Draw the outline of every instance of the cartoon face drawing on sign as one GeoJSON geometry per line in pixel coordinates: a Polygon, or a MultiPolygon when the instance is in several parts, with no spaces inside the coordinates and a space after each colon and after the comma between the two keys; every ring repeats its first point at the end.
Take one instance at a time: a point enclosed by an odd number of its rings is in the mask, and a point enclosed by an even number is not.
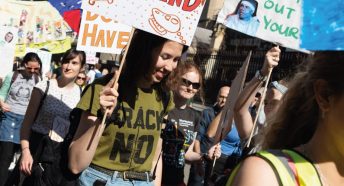
{"type": "Polygon", "coordinates": [[[151,17],[149,20],[149,22],[152,28],[161,35],[165,35],[168,32],[175,33],[179,31],[181,26],[181,22],[179,18],[176,15],[170,14],[165,13],[160,10],[156,8],[153,8],[151,17]]]}
{"type": "MultiPolygon", "coordinates": [[[[94,5],[97,0],[89,0],[89,4],[92,5],[94,5]]],[[[113,0],[105,0],[109,3],[107,4],[111,4],[115,1],[113,0]]],[[[100,0],[98,0],[98,1],[99,1],[100,0]]]]}

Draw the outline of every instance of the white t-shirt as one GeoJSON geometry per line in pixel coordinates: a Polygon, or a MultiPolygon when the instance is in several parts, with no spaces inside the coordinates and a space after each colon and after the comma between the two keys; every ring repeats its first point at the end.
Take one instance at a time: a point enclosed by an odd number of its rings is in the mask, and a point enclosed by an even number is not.
{"type": "MultiPolygon", "coordinates": [[[[52,128],[52,124],[54,120],[58,119],[59,123],[62,120],[69,121],[69,116],[71,109],[75,108],[80,99],[81,92],[80,87],[75,84],[73,88],[71,89],[62,88],[58,87],[57,81],[53,78],[50,82],[49,88],[45,99],[39,111],[37,118],[32,126],[32,130],[39,133],[44,134],[48,134],[51,128],[52,128]]],[[[47,81],[40,81],[35,87],[42,91],[44,93],[46,89],[47,85],[47,81]]]]}

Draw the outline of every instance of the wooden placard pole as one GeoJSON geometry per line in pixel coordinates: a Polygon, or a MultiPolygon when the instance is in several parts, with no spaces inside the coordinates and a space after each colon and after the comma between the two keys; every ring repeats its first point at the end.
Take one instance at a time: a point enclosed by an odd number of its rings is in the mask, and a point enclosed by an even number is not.
{"type": "Polygon", "coordinates": [[[261,112],[263,100],[265,99],[266,95],[267,87],[269,83],[268,83],[270,79],[272,73],[272,69],[270,69],[268,75],[267,81],[264,87],[263,92],[260,103],[259,104],[256,117],[255,118],[251,132],[248,140],[247,147],[249,147],[255,130],[257,121],[258,119],[259,113],[261,112]]]}
{"type": "MultiPolygon", "coordinates": [[[[115,78],[114,84],[112,86],[113,90],[115,86],[115,85],[118,81],[124,64],[125,62],[126,56],[131,43],[132,38],[135,31],[135,29],[133,26],[130,34],[129,39],[129,40],[127,44],[126,49],[122,58],[121,61],[118,71],[114,74],[115,78]]],[[[104,114],[102,119],[101,126],[104,126],[105,124],[106,119],[110,109],[106,109],[105,113],[104,114]]]]}

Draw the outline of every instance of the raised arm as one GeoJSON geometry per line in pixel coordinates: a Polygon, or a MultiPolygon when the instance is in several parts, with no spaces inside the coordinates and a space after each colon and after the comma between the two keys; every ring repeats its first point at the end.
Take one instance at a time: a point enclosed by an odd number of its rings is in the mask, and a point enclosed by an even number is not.
{"type": "Polygon", "coordinates": [[[280,56],[280,49],[277,47],[272,47],[266,54],[264,63],[262,68],[259,72],[259,74],[252,79],[243,90],[238,97],[235,103],[234,110],[234,118],[235,122],[240,138],[244,139],[248,138],[250,134],[253,129],[253,121],[249,109],[250,105],[255,98],[256,93],[257,93],[263,84],[263,77],[267,77],[269,73],[274,67],[278,65],[278,63],[280,56]]]}

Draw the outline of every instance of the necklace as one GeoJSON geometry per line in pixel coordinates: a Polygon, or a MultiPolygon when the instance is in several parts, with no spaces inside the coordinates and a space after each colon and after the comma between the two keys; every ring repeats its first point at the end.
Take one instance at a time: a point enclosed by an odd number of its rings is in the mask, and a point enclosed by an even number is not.
{"type": "Polygon", "coordinates": [[[322,172],[321,169],[318,164],[317,164],[313,162],[313,158],[311,157],[311,153],[309,153],[306,149],[305,144],[303,144],[302,146],[301,144],[301,149],[303,154],[311,160],[312,160],[312,164],[313,164],[320,178],[321,184],[324,186],[330,186],[330,185],[326,178],[322,172]]]}

